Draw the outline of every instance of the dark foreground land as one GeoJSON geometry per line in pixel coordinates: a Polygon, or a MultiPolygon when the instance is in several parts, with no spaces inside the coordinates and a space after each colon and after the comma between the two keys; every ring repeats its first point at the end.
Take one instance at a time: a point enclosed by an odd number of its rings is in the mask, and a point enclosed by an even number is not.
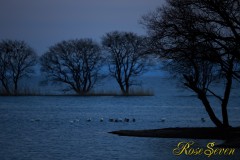
{"type": "Polygon", "coordinates": [[[236,127],[238,128],[230,128],[226,129],[216,128],[166,128],[162,129],[144,130],[123,130],[110,132],[110,133],[119,135],[120,136],[125,136],[144,137],[167,138],[178,138],[199,139],[208,139],[225,140],[225,142],[218,146],[225,147],[229,147],[240,148],[240,127],[236,127]]]}

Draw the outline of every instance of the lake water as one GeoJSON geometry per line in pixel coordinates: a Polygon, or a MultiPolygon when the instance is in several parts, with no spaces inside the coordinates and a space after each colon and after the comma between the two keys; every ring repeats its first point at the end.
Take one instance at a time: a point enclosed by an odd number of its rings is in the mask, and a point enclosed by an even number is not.
{"type": "MultiPolygon", "coordinates": [[[[135,160],[184,159],[210,159],[205,156],[195,156],[190,157],[173,155],[172,151],[180,141],[191,141],[187,139],[140,138],[134,137],[123,137],[107,133],[111,131],[126,129],[153,129],[171,127],[205,127],[213,126],[201,104],[194,94],[176,86],[171,80],[158,77],[146,77],[143,81],[143,88],[148,88],[154,90],[155,96],[145,97],[87,97],[65,96],[4,97],[0,97],[0,160],[89,160],[113,159],[120,160],[131,159],[135,160]],[[135,118],[137,122],[121,122],[115,123],[107,121],[110,118],[135,118]],[[203,116],[207,121],[203,123],[201,119],[203,116]],[[162,118],[166,119],[165,122],[161,122],[162,118]],[[91,117],[91,122],[86,121],[91,117]],[[100,122],[101,117],[104,121],[100,122]]],[[[230,103],[229,110],[230,123],[234,126],[240,126],[240,97],[237,95],[239,87],[235,87],[230,103]]],[[[239,159],[240,148],[238,149],[233,157],[224,156],[220,157],[212,156],[211,159],[239,159]]],[[[221,141],[211,140],[192,140],[202,147],[206,147],[207,143],[212,142],[221,143],[221,141]]],[[[212,102],[218,116],[220,116],[219,103],[213,99],[212,102]]]]}

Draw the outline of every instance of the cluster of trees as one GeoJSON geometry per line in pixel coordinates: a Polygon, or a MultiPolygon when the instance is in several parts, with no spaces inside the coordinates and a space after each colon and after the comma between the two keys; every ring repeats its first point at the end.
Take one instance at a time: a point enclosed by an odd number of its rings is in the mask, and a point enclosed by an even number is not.
{"type": "MultiPolygon", "coordinates": [[[[102,67],[108,66],[109,72],[110,75],[115,78],[123,94],[129,94],[129,89],[134,83],[133,79],[146,71],[148,65],[150,64],[147,56],[145,47],[146,43],[145,38],[130,32],[120,32],[117,31],[108,33],[103,37],[101,46],[91,39],[80,39],[64,41],[58,43],[50,47],[47,52],[40,57],[41,73],[45,75],[47,81],[51,81],[55,84],[62,83],[67,86],[63,91],[68,91],[72,90],[79,94],[85,94],[91,91],[96,83],[98,81],[105,77],[101,71],[102,67]]],[[[23,41],[14,41],[8,40],[0,42],[0,68],[1,92],[10,95],[17,95],[19,92],[18,86],[19,82],[23,77],[30,76],[34,71],[33,67],[34,67],[38,60],[35,52],[23,41]]]]}
{"type": "Polygon", "coordinates": [[[159,56],[165,63],[165,68],[169,71],[183,83],[188,88],[197,94],[198,97],[202,102],[211,119],[216,126],[225,128],[230,127],[227,108],[231,92],[233,79],[240,81],[240,68],[239,64],[240,60],[240,0],[168,0],[166,5],[143,17],[142,22],[146,27],[151,41],[149,51],[159,56]],[[208,94],[215,96],[219,100],[222,113],[222,120],[216,115],[209,100],[208,94]],[[223,92],[221,93],[214,91],[213,86],[219,82],[222,84],[223,92]]]}

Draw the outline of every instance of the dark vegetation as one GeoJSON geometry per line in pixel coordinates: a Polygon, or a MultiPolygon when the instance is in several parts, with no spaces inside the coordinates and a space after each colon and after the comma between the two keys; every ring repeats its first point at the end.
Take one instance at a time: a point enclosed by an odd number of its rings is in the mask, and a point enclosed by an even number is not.
{"type": "Polygon", "coordinates": [[[217,127],[226,128],[230,127],[228,116],[228,104],[231,92],[233,78],[239,82],[240,78],[239,70],[240,50],[240,2],[236,0],[229,0],[225,1],[219,0],[168,0],[166,5],[143,17],[142,23],[146,26],[151,40],[149,51],[158,55],[161,60],[164,61],[165,69],[171,72],[174,77],[178,79],[186,87],[194,92],[202,102],[211,120],[217,127]],[[216,116],[212,108],[208,95],[212,95],[219,100],[222,113],[222,119],[216,116]],[[214,84],[217,83],[222,84],[223,93],[216,92],[212,89],[214,84]]]}

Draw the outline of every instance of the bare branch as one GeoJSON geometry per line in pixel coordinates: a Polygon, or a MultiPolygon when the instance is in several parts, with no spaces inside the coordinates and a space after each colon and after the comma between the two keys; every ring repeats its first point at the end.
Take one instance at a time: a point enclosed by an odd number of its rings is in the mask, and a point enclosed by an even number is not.
{"type": "Polygon", "coordinates": [[[107,61],[110,74],[116,79],[121,89],[122,93],[127,94],[129,93],[129,87],[135,83],[132,83],[132,78],[141,75],[146,69],[148,65],[149,67],[149,61],[148,57],[144,54],[146,46],[145,38],[142,37],[130,32],[120,32],[114,31],[116,32],[107,33],[103,39],[102,44],[104,49],[107,53],[107,61]]]}
{"type": "Polygon", "coordinates": [[[69,87],[77,93],[80,94],[84,94],[88,92],[93,88],[95,84],[100,78],[100,70],[103,64],[103,58],[101,55],[100,47],[94,42],[90,39],[82,39],[76,40],[63,41],[49,48],[48,52],[44,54],[41,58],[41,71],[46,74],[46,76],[50,81],[63,83],[69,86],[63,91],[68,91],[69,87]]]}

